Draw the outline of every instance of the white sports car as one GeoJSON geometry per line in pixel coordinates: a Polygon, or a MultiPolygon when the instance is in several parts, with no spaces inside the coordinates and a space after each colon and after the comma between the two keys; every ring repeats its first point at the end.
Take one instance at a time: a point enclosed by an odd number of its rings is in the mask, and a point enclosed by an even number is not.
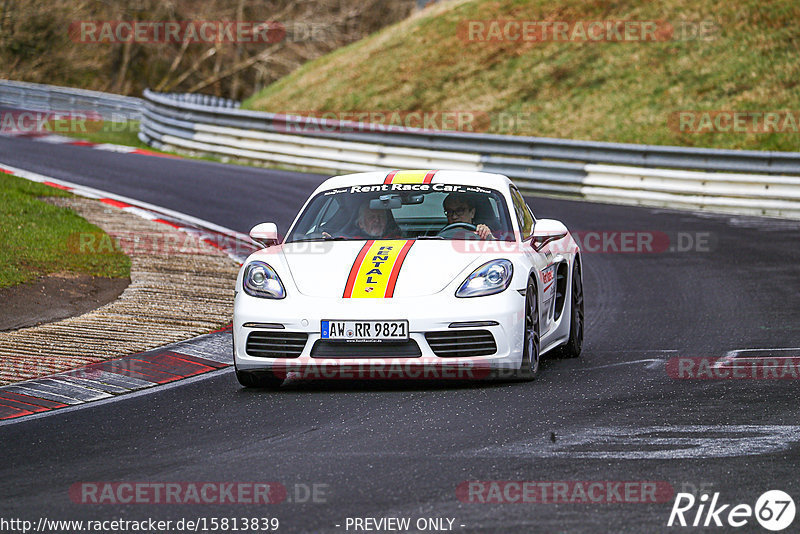
{"type": "Polygon", "coordinates": [[[233,329],[236,376],[244,387],[278,387],[284,378],[475,378],[504,376],[528,380],[537,374],[541,356],[553,350],[569,358],[581,353],[584,320],[580,249],[560,221],[535,218],[515,185],[505,175],[447,170],[372,172],[330,177],[309,197],[281,244],[275,223],[262,223],[251,229],[250,238],[266,247],[252,254],[243,265],[236,282],[233,329]]]}

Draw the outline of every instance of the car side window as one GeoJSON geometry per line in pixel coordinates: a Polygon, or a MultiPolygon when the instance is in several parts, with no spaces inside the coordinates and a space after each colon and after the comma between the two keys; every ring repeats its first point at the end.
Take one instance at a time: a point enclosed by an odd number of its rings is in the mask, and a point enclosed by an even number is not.
{"type": "Polygon", "coordinates": [[[524,239],[532,235],[533,231],[534,221],[530,212],[521,195],[517,189],[512,187],[510,190],[515,212],[519,225],[521,233],[521,238],[524,239]]]}
{"type": "Polygon", "coordinates": [[[309,231],[318,231],[329,230],[336,231],[348,221],[350,216],[341,209],[341,204],[337,198],[330,198],[323,207],[310,225],[309,231]]]}

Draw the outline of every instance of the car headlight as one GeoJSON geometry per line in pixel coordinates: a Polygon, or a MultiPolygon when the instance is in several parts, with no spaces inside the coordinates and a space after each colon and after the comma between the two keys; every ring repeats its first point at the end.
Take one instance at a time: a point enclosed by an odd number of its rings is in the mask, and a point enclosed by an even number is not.
{"type": "Polygon", "coordinates": [[[503,259],[491,261],[479,267],[468,276],[456,292],[456,297],[460,297],[464,298],[490,295],[502,292],[509,286],[512,278],[513,270],[513,265],[509,260],[503,259]]]}
{"type": "Polygon", "coordinates": [[[248,295],[256,297],[274,299],[283,299],[286,295],[284,287],[278,275],[268,264],[258,261],[253,261],[247,265],[244,272],[242,285],[244,290],[248,295]]]}

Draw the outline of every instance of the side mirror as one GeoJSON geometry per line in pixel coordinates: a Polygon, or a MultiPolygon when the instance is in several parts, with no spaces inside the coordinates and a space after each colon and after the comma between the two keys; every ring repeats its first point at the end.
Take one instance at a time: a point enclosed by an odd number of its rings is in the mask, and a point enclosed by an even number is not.
{"type": "Polygon", "coordinates": [[[541,250],[548,243],[564,238],[568,233],[566,226],[559,221],[550,219],[541,219],[535,222],[533,237],[531,241],[533,248],[537,251],[541,250]]]}
{"type": "Polygon", "coordinates": [[[279,240],[278,235],[278,229],[276,223],[262,223],[255,226],[249,232],[251,239],[265,247],[269,247],[278,244],[279,240]]]}

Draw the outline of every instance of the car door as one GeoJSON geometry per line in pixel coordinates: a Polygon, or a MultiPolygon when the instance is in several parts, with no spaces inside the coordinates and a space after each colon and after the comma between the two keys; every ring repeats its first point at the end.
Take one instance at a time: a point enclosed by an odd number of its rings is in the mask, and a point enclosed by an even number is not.
{"type": "Polygon", "coordinates": [[[535,218],[517,188],[512,186],[510,191],[514,210],[520,230],[521,248],[527,264],[530,265],[530,270],[537,274],[538,279],[540,322],[540,338],[544,336],[553,327],[554,307],[555,295],[556,265],[551,261],[553,256],[547,245],[542,251],[538,252],[532,246],[531,241],[535,224],[535,218]]]}

